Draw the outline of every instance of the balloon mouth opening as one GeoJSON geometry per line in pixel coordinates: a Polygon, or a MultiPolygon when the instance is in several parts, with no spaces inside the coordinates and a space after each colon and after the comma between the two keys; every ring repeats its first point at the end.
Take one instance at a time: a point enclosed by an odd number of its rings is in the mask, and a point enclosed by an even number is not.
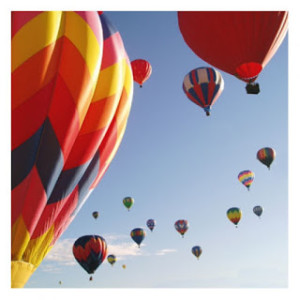
{"type": "Polygon", "coordinates": [[[256,62],[249,62],[239,65],[236,69],[236,77],[243,81],[248,82],[246,83],[251,83],[255,81],[262,70],[263,68],[261,64],[256,62]]]}

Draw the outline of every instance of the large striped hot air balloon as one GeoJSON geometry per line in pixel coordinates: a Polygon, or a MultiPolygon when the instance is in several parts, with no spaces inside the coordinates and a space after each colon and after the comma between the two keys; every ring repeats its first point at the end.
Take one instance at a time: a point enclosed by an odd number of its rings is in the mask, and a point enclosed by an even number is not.
{"type": "Polygon", "coordinates": [[[227,216],[230,221],[237,226],[242,216],[242,211],[239,209],[241,208],[233,207],[227,210],[227,216]]]}
{"type": "Polygon", "coordinates": [[[247,187],[248,190],[250,190],[250,187],[254,179],[254,173],[252,171],[248,170],[243,170],[245,171],[241,171],[238,175],[238,179],[243,185],[247,187]]]}
{"type": "Polygon", "coordinates": [[[202,108],[203,108],[207,116],[209,116],[212,105],[216,102],[222,92],[224,88],[224,82],[220,72],[212,68],[205,67],[201,67],[193,70],[188,73],[184,78],[183,85],[183,89],[187,97],[193,102],[202,108]]]}
{"type": "Polygon", "coordinates": [[[276,52],[285,37],[288,27],[288,11],[180,11],[178,14],[178,20],[179,28],[185,42],[196,55],[206,62],[219,69],[233,75],[242,80],[248,83],[247,88],[247,92],[251,94],[257,94],[260,86],[252,84],[276,52]]]}
{"type": "Polygon", "coordinates": [[[76,215],[81,207],[103,176],[114,156],[123,137],[132,102],[133,78],[129,59],[124,48],[121,36],[104,14],[99,15],[97,12],[25,11],[12,12],[12,38],[11,42],[12,94],[12,140],[11,151],[12,170],[11,223],[11,283],[12,287],[22,287],[76,215]]]}
{"type": "Polygon", "coordinates": [[[276,156],[276,151],[273,149],[269,147],[265,147],[259,150],[258,150],[257,154],[257,158],[260,162],[268,167],[269,170],[271,165],[276,156]]]}

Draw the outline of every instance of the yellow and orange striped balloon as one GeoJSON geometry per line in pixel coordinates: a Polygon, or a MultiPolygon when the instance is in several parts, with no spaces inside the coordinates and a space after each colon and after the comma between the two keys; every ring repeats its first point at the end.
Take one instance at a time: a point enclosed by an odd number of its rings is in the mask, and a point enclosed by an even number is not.
{"type": "Polygon", "coordinates": [[[12,144],[11,148],[12,170],[12,189],[11,206],[12,210],[11,281],[12,287],[23,287],[27,281],[57,240],[73,219],[90,194],[100,181],[116,153],[124,134],[131,106],[133,91],[133,77],[130,63],[120,35],[104,14],[93,12],[54,11],[40,12],[19,12],[12,12],[12,38],[11,42],[12,60],[11,64],[12,74],[12,144]]]}

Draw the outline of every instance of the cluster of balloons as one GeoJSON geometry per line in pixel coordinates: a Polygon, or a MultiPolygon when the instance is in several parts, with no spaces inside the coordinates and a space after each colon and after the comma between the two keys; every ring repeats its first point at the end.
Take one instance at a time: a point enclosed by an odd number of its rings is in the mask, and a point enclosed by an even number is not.
{"type": "MultiPolygon", "coordinates": [[[[258,150],[256,156],[259,161],[263,164],[267,166],[270,171],[270,167],[276,156],[276,152],[273,148],[267,147],[265,147],[258,150]]],[[[249,190],[252,183],[254,179],[254,174],[252,171],[248,170],[243,170],[245,171],[241,171],[238,175],[238,180],[249,190]]],[[[227,210],[227,216],[229,220],[237,226],[242,216],[242,212],[240,208],[236,207],[233,207],[227,210]]],[[[258,205],[253,208],[253,212],[259,217],[262,215],[263,211],[263,207],[258,205]]]]}

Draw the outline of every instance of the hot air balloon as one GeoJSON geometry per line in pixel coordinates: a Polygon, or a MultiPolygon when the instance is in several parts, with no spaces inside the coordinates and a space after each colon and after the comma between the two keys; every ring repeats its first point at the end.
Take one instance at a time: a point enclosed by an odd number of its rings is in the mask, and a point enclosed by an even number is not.
{"type": "Polygon", "coordinates": [[[131,62],[131,65],[133,74],[133,78],[135,82],[137,82],[142,88],[143,83],[147,80],[148,80],[152,72],[152,68],[150,63],[147,61],[143,59],[136,59],[131,62]]]}
{"type": "Polygon", "coordinates": [[[11,63],[12,72],[11,81],[12,88],[11,119],[12,125],[11,138],[12,186],[11,205],[12,210],[11,219],[11,287],[23,287],[32,274],[76,215],[90,194],[100,181],[115,155],[124,134],[132,100],[133,80],[130,62],[124,48],[121,36],[103,13],[99,16],[97,12],[25,11],[17,11],[12,13],[11,63]]]}
{"type": "Polygon", "coordinates": [[[130,234],[132,239],[133,239],[133,241],[137,243],[137,244],[140,249],[140,245],[141,243],[144,239],[146,235],[146,232],[141,228],[136,228],[132,230],[130,234]]]}
{"type": "Polygon", "coordinates": [[[194,246],[191,251],[192,251],[192,252],[197,258],[198,260],[201,254],[202,254],[202,250],[200,246],[194,246]]]}
{"type": "Polygon", "coordinates": [[[99,214],[97,211],[94,211],[92,214],[92,215],[96,220],[98,218],[99,214]]]}
{"type": "Polygon", "coordinates": [[[245,186],[246,186],[249,191],[250,189],[250,187],[254,179],[254,173],[252,171],[248,170],[243,170],[245,171],[241,171],[238,176],[238,180],[245,186]]]}
{"type": "Polygon", "coordinates": [[[189,224],[187,220],[177,220],[174,225],[176,230],[182,235],[182,239],[184,236],[184,235],[188,229],[189,228],[189,224]]]}
{"type": "MultiPolygon", "coordinates": [[[[103,237],[96,235],[88,235],[80,237],[76,240],[73,246],[73,255],[77,261],[85,271],[89,274],[93,274],[98,267],[99,267],[106,257],[107,251],[107,245],[105,240],[103,237]]],[[[92,280],[92,275],[89,279],[92,280]]]]}
{"type": "Polygon", "coordinates": [[[126,197],[123,199],[123,203],[124,205],[128,210],[129,211],[132,206],[134,202],[134,199],[131,197],[126,197]]]}
{"type": "Polygon", "coordinates": [[[184,78],[183,85],[183,89],[187,97],[193,102],[202,108],[203,108],[207,116],[209,116],[212,105],[215,103],[222,92],[224,88],[224,82],[220,72],[212,68],[201,67],[193,70],[188,73],[184,78]]]}
{"type": "Polygon", "coordinates": [[[113,266],[113,265],[116,261],[116,256],[114,255],[108,255],[107,259],[109,263],[113,266]]]}
{"type": "Polygon", "coordinates": [[[256,214],[259,218],[261,216],[263,212],[263,208],[260,206],[255,206],[253,209],[254,214],[256,214]]]}
{"type": "Polygon", "coordinates": [[[233,75],[247,83],[246,91],[250,94],[255,94],[259,93],[259,85],[253,83],[278,49],[286,34],[288,26],[288,11],[180,11],[178,14],[178,24],[183,38],[186,43],[196,55],[206,62],[221,70],[233,75]]]}
{"type": "Polygon", "coordinates": [[[152,232],[153,230],[156,225],[156,221],[154,219],[150,219],[146,221],[148,222],[146,223],[148,227],[152,232]]]}
{"type": "Polygon", "coordinates": [[[124,263],[122,266],[123,269],[126,269],[126,265],[124,263]]]}
{"type": "Polygon", "coordinates": [[[276,156],[276,154],[275,150],[269,147],[266,147],[259,150],[258,149],[257,155],[257,159],[262,163],[268,167],[269,170],[271,165],[276,156]]]}
{"type": "Polygon", "coordinates": [[[59,285],[63,284],[62,283],[62,281],[59,281],[59,285]]]}
{"type": "Polygon", "coordinates": [[[242,213],[240,209],[236,207],[233,207],[227,210],[227,216],[230,221],[236,225],[236,228],[242,216],[242,213]]]}

